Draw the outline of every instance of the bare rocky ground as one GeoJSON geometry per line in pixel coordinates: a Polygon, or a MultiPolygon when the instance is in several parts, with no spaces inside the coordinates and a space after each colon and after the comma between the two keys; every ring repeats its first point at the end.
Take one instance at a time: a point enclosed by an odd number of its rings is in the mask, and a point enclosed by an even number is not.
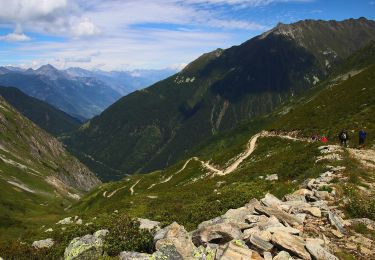
{"type": "MultiPolygon", "coordinates": [[[[335,187],[340,182],[346,182],[348,177],[344,175],[345,167],[341,166],[331,166],[327,163],[325,172],[321,173],[318,178],[306,180],[304,184],[296,191],[287,195],[281,200],[269,193],[262,200],[251,199],[245,206],[235,209],[230,209],[223,215],[199,224],[196,230],[188,233],[184,227],[175,222],[161,229],[159,222],[139,218],[141,229],[148,229],[154,231],[154,254],[149,254],[134,252],[122,252],[118,258],[125,260],[164,259],[263,259],[267,260],[314,259],[329,260],[342,259],[343,252],[348,252],[358,259],[375,259],[375,244],[373,240],[353,231],[351,226],[360,223],[370,230],[375,230],[375,222],[369,219],[346,219],[344,212],[339,207],[342,201],[335,187]]],[[[94,234],[74,239],[65,250],[64,259],[98,259],[103,253],[102,245],[108,231],[98,231],[101,235],[94,234]]],[[[320,151],[321,155],[316,160],[341,163],[343,149],[338,146],[321,146],[320,151]]],[[[35,246],[44,245],[42,241],[36,241],[35,246]]],[[[48,239],[47,246],[52,243],[48,239]]]]}

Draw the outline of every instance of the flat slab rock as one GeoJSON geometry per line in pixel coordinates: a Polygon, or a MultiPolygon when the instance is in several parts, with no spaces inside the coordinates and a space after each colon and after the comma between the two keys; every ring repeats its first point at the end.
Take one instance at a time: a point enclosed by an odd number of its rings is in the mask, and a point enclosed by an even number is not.
{"type": "Polygon", "coordinates": [[[307,242],[306,247],[306,248],[310,254],[315,258],[313,259],[324,260],[339,260],[338,258],[326,250],[317,243],[309,242],[307,242]]]}
{"type": "Polygon", "coordinates": [[[225,247],[221,256],[217,255],[215,259],[226,260],[232,260],[236,259],[243,260],[262,260],[263,258],[256,252],[241,245],[237,245],[237,244],[233,242],[229,242],[225,247]]]}
{"type": "Polygon", "coordinates": [[[256,206],[255,209],[257,211],[261,213],[265,214],[269,216],[274,216],[282,222],[284,221],[290,225],[295,227],[303,224],[303,221],[295,216],[286,212],[283,211],[276,208],[260,206],[256,206]]]}
{"type": "Polygon", "coordinates": [[[305,242],[301,237],[292,235],[288,233],[277,231],[279,232],[275,232],[272,236],[272,242],[282,248],[288,251],[305,260],[311,260],[311,258],[310,254],[306,251],[305,246],[305,242]]]}

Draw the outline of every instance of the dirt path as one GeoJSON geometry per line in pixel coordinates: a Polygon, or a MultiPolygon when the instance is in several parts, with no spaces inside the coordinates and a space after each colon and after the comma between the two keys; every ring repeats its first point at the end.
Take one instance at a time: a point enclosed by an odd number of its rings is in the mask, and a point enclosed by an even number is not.
{"type": "Polygon", "coordinates": [[[134,188],[141,180],[140,178],[135,184],[131,186],[129,190],[130,190],[131,195],[135,194],[134,193],[134,188]]]}

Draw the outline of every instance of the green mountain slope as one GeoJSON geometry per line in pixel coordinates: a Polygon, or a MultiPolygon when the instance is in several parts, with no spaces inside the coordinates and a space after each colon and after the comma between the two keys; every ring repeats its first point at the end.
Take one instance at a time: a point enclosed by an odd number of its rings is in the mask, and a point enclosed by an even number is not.
{"type": "Polygon", "coordinates": [[[196,146],[215,134],[231,129],[248,120],[269,113],[292,96],[298,95],[311,88],[327,77],[331,67],[371,41],[375,39],[375,22],[361,18],[357,20],[346,20],[341,22],[329,21],[303,21],[290,25],[280,25],[276,28],[241,45],[224,50],[220,49],[202,56],[190,64],[181,72],[144,90],[135,92],[123,98],[64,140],[71,150],[83,160],[105,180],[117,179],[126,174],[151,171],[171,165],[192,152],[196,146]]]}
{"type": "Polygon", "coordinates": [[[1,191],[0,202],[0,239],[10,237],[16,237],[25,232],[27,228],[47,222],[55,221],[58,215],[69,205],[100,182],[90,171],[75,158],[66,152],[61,143],[39,128],[9,105],[1,96],[0,99],[0,187],[1,191]]]}
{"type": "Polygon", "coordinates": [[[59,135],[63,133],[70,132],[79,127],[80,123],[79,120],[63,112],[44,102],[32,97],[28,96],[16,88],[12,87],[0,87],[0,95],[10,104],[26,117],[40,127],[46,131],[54,135],[59,135]]]}
{"type": "MultiPolygon", "coordinates": [[[[359,127],[367,127],[368,136],[367,147],[374,148],[375,142],[374,134],[375,123],[373,115],[375,110],[375,60],[372,60],[373,64],[364,68],[357,75],[338,81],[336,76],[329,79],[308,93],[286,103],[270,114],[260,117],[230,131],[217,135],[209,140],[187,158],[163,170],[144,175],[134,175],[117,182],[103,184],[89,193],[73,207],[71,214],[78,212],[90,216],[94,213],[126,209],[127,214],[136,217],[146,217],[166,223],[176,221],[189,228],[195,228],[198,223],[224,213],[229,209],[238,207],[247,202],[249,198],[258,198],[269,192],[281,196],[296,188],[305,180],[325,171],[327,165],[342,165],[348,168],[345,174],[350,176],[345,185],[355,185],[352,190],[357,190],[363,178],[373,178],[371,169],[366,169],[346,151],[340,155],[343,159],[339,161],[319,160],[321,142],[309,142],[309,137],[313,134],[328,135],[329,144],[337,144],[336,136],[343,127],[353,131],[356,136],[359,127]],[[245,156],[252,137],[263,129],[270,130],[257,138],[254,152],[239,163],[237,168],[228,174],[224,174],[241,156],[245,156]],[[278,181],[270,181],[265,178],[273,174],[278,174],[278,181]],[[333,85],[332,79],[336,79],[333,85]]],[[[372,47],[367,47],[345,61],[347,63],[367,52],[372,47]]],[[[349,145],[355,149],[358,141],[354,137],[349,145]]],[[[371,62],[371,56],[366,64],[371,62]]],[[[345,69],[340,73],[347,73],[345,69]]]]}

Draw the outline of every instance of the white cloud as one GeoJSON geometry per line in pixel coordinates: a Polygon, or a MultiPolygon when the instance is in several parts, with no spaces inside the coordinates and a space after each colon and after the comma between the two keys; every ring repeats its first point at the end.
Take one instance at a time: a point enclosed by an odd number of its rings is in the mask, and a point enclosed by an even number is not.
{"type": "Polygon", "coordinates": [[[30,39],[30,37],[29,37],[23,33],[18,33],[14,32],[3,36],[0,36],[0,40],[2,41],[13,42],[20,42],[29,41],[30,39]]]}
{"type": "Polygon", "coordinates": [[[92,36],[100,34],[100,29],[94,24],[90,21],[86,19],[82,21],[72,27],[72,34],[76,37],[81,37],[92,36]]]}

